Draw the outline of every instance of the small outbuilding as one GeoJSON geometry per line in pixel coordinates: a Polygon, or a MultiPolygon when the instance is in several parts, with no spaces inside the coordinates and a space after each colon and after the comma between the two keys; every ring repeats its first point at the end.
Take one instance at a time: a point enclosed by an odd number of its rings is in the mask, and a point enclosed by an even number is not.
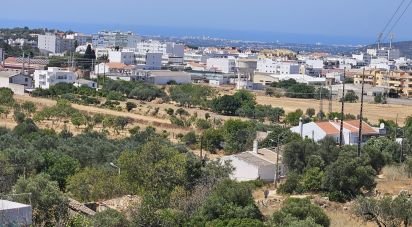
{"type": "Polygon", "coordinates": [[[239,181],[248,181],[255,180],[259,179],[265,182],[274,182],[276,175],[276,171],[277,157],[279,157],[278,167],[279,178],[285,176],[285,168],[282,163],[282,159],[281,155],[277,156],[277,153],[271,150],[266,148],[260,149],[255,148],[254,151],[248,151],[241,153],[228,156],[222,158],[223,162],[229,160],[235,169],[231,175],[231,179],[239,181]]]}
{"type": "Polygon", "coordinates": [[[0,226],[31,226],[32,224],[32,209],[31,205],[28,205],[9,201],[5,200],[0,200],[0,226]]]}

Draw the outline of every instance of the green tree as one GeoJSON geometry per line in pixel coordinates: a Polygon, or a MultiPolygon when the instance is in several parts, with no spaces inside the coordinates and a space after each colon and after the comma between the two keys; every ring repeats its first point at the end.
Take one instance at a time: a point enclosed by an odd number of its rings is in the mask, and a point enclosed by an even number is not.
{"type": "Polygon", "coordinates": [[[19,111],[15,111],[14,114],[14,119],[17,124],[20,124],[24,122],[26,117],[24,113],[19,111]]]}
{"type": "Polygon", "coordinates": [[[301,225],[294,225],[301,221],[305,221],[311,223],[308,219],[313,220],[317,225],[310,224],[306,226],[315,226],[319,225],[325,227],[330,226],[330,221],[328,217],[322,209],[318,206],[312,204],[309,199],[288,198],[283,204],[282,208],[278,211],[273,214],[269,222],[271,226],[303,226],[301,225]]]}
{"type": "Polygon", "coordinates": [[[236,115],[237,110],[241,107],[242,104],[241,101],[233,96],[228,95],[224,95],[224,96],[217,98],[215,98],[212,102],[211,106],[213,111],[218,113],[220,114],[232,116],[236,115]]]}
{"type": "Polygon", "coordinates": [[[370,198],[364,197],[359,197],[356,202],[355,209],[355,213],[367,221],[371,221],[376,223],[376,225],[380,227],[385,226],[401,226],[403,223],[403,226],[410,226],[412,215],[412,202],[405,193],[403,193],[394,198],[390,196],[386,196],[381,199],[370,198]]]}
{"type": "Polygon", "coordinates": [[[13,97],[13,93],[14,94],[12,90],[8,88],[0,88],[0,105],[11,106],[15,103],[15,101],[13,97]]]}
{"type": "Polygon", "coordinates": [[[195,132],[194,131],[192,131],[188,133],[182,138],[182,140],[186,145],[193,145],[197,143],[197,137],[195,132]]]}
{"type": "Polygon", "coordinates": [[[309,159],[312,155],[316,154],[317,148],[318,150],[317,144],[316,144],[311,141],[306,140],[304,141],[295,141],[290,143],[285,146],[283,156],[285,165],[287,166],[290,171],[295,171],[300,174],[304,172],[305,169],[308,165],[309,159]]]}
{"type": "Polygon", "coordinates": [[[358,195],[362,194],[362,190],[372,190],[376,186],[375,177],[376,172],[374,170],[369,164],[365,163],[363,159],[357,157],[353,154],[354,155],[342,154],[337,160],[337,161],[328,166],[325,171],[325,176],[323,182],[323,187],[328,190],[331,194],[329,195],[340,194],[344,198],[333,198],[336,196],[330,196],[330,200],[344,200],[356,197],[358,195]]]}
{"type": "Polygon", "coordinates": [[[52,181],[48,175],[43,174],[39,174],[29,179],[20,178],[14,187],[14,192],[18,194],[25,193],[31,193],[30,200],[28,196],[27,199],[20,199],[17,201],[32,205],[33,213],[33,221],[34,225],[39,226],[55,226],[63,222],[67,218],[68,212],[68,199],[64,195],[59,189],[57,182],[52,181]]]}
{"type": "Polygon", "coordinates": [[[287,114],[285,118],[285,122],[292,126],[296,126],[299,125],[300,118],[303,116],[303,111],[299,109],[298,108],[295,112],[291,112],[287,114]]]}
{"type": "Polygon", "coordinates": [[[218,129],[214,129],[210,128],[210,129],[205,130],[202,137],[204,148],[208,151],[213,153],[217,150],[221,149],[221,143],[222,143],[224,139],[222,133],[222,131],[218,129]]]}
{"type": "Polygon", "coordinates": [[[306,111],[306,115],[310,117],[311,118],[316,114],[316,110],[313,108],[308,108],[306,111]]]}
{"type": "Polygon", "coordinates": [[[222,127],[225,144],[224,149],[227,154],[237,153],[246,151],[247,149],[251,148],[253,141],[255,137],[255,125],[250,121],[246,121],[230,119],[230,120],[226,121],[222,127]]]}
{"type": "Polygon", "coordinates": [[[46,171],[50,176],[53,181],[57,181],[60,189],[64,190],[66,185],[67,179],[71,176],[75,174],[80,166],[79,161],[69,156],[61,154],[57,154],[50,158],[52,158],[52,160],[47,160],[52,163],[50,164],[52,165],[48,166],[47,171],[46,171]]]}
{"type": "Polygon", "coordinates": [[[245,218],[256,219],[260,220],[262,216],[259,210],[255,204],[252,195],[252,191],[250,185],[242,183],[238,183],[230,180],[225,180],[216,187],[200,209],[198,214],[203,220],[209,221],[217,219],[225,220],[226,219],[241,218],[245,218]]]}
{"type": "Polygon", "coordinates": [[[177,185],[182,185],[184,181],[185,177],[186,159],[184,154],[182,154],[172,146],[162,142],[160,139],[157,138],[147,143],[137,151],[131,152],[123,152],[119,159],[119,165],[123,172],[122,177],[129,183],[132,190],[136,192],[141,191],[146,192],[157,193],[158,200],[162,201],[163,196],[167,196],[177,185]]]}
{"type": "Polygon", "coordinates": [[[343,100],[346,102],[352,103],[356,103],[357,102],[359,98],[354,91],[348,91],[345,95],[343,100]]]}
{"type": "Polygon", "coordinates": [[[322,182],[324,175],[323,171],[320,170],[320,168],[316,167],[308,169],[304,173],[302,181],[304,189],[307,191],[314,191],[312,192],[320,191],[322,188],[322,182]]]}
{"type": "Polygon", "coordinates": [[[124,186],[120,180],[119,176],[117,175],[117,171],[111,171],[103,169],[93,168],[85,168],[72,176],[68,179],[66,188],[73,196],[75,198],[80,201],[87,202],[97,201],[112,198],[123,194],[125,190],[124,186]]]}
{"type": "Polygon", "coordinates": [[[78,128],[82,125],[86,125],[86,117],[82,114],[78,112],[78,113],[75,114],[71,116],[71,123],[77,127],[78,128]]]}

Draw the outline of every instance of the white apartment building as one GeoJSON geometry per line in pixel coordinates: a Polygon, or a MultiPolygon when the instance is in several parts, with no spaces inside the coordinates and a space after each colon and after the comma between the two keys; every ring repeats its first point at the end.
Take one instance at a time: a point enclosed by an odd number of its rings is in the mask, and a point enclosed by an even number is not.
{"type": "Polygon", "coordinates": [[[231,73],[235,72],[236,66],[236,59],[233,57],[228,57],[224,58],[208,58],[207,61],[207,67],[206,65],[207,70],[212,71],[220,72],[225,73],[231,73]]]}
{"type": "Polygon", "coordinates": [[[146,53],[162,53],[162,64],[175,63],[183,64],[184,52],[184,44],[178,44],[171,42],[165,43],[155,40],[145,40],[137,43],[135,50],[136,54],[136,61],[139,63],[144,64],[146,60],[146,53]]]}
{"type": "Polygon", "coordinates": [[[92,36],[93,47],[111,47],[130,48],[135,48],[138,42],[140,42],[141,38],[133,33],[131,32],[108,31],[102,31],[92,36]]]}
{"type": "Polygon", "coordinates": [[[324,61],[321,59],[307,59],[305,62],[305,64],[309,66],[314,69],[323,69],[324,67],[324,61]]]}
{"type": "Polygon", "coordinates": [[[259,59],[257,62],[257,71],[260,72],[274,74],[278,75],[293,74],[299,74],[300,69],[300,65],[298,63],[294,62],[283,62],[273,61],[272,59],[262,58],[264,59],[259,59]]]}
{"type": "Polygon", "coordinates": [[[71,39],[77,41],[77,45],[80,46],[86,45],[92,43],[92,37],[93,36],[80,33],[73,33],[75,34],[70,34],[66,35],[67,40],[68,39],[71,39]]]}
{"type": "Polygon", "coordinates": [[[75,73],[62,68],[54,67],[49,67],[48,70],[36,70],[34,73],[35,88],[38,88],[49,89],[50,87],[59,83],[71,83],[71,84],[75,83],[77,77],[75,73]]]}
{"type": "Polygon", "coordinates": [[[163,54],[161,53],[147,53],[146,56],[144,69],[147,70],[160,70],[162,66],[162,58],[163,54]]]}
{"type": "Polygon", "coordinates": [[[401,57],[401,54],[399,49],[395,49],[383,47],[384,48],[376,49],[367,49],[367,54],[371,55],[372,57],[379,58],[384,58],[390,60],[392,60],[397,59],[401,57]]]}
{"type": "Polygon", "coordinates": [[[4,53],[2,48],[0,48],[0,63],[2,63],[4,59],[4,53]]]}
{"type": "Polygon", "coordinates": [[[200,54],[193,52],[188,52],[184,53],[184,62],[189,63],[189,62],[193,62],[200,63],[202,60],[203,55],[201,54],[200,54]]]}
{"type": "Polygon", "coordinates": [[[110,50],[112,51],[108,51],[108,58],[111,63],[123,63],[127,65],[135,64],[136,61],[135,57],[135,53],[131,51],[116,51],[110,50]]]}
{"type": "Polygon", "coordinates": [[[48,33],[49,34],[42,35],[38,35],[38,42],[37,47],[42,51],[46,51],[54,54],[59,53],[63,53],[69,51],[73,51],[75,50],[74,41],[73,39],[68,39],[60,35],[59,35],[48,33]]]}

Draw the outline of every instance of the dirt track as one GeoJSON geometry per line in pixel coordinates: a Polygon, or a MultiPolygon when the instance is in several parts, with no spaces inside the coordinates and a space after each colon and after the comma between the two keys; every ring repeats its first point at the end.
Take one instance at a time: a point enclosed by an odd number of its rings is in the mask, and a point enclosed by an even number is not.
{"type": "MultiPolygon", "coordinates": [[[[138,114],[126,112],[122,112],[113,110],[105,109],[91,106],[87,106],[75,104],[71,104],[73,108],[86,112],[90,114],[96,114],[98,113],[106,115],[127,117],[133,119],[138,125],[143,127],[148,126],[153,126],[161,130],[165,130],[174,133],[182,133],[189,131],[188,129],[180,128],[175,126],[171,124],[169,119],[165,118],[158,118],[150,116],[146,116],[138,114]]],[[[31,101],[35,103],[39,109],[46,107],[52,106],[56,104],[57,101],[43,98],[36,98],[28,96],[23,96],[15,95],[14,97],[18,102],[31,101]]]]}

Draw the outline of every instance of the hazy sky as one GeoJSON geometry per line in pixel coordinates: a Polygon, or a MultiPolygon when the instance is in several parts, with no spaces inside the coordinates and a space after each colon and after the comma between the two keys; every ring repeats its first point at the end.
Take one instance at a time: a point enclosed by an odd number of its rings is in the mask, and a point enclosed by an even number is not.
{"type": "MultiPolygon", "coordinates": [[[[42,23],[46,26],[51,23],[58,24],[92,24],[96,25],[157,26],[179,28],[194,28],[231,30],[252,32],[259,31],[282,33],[333,36],[341,36],[363,38],[374,40],[377,34],[383,28],[398,5],[403,0],[143,0],[14,0],[10,1],[0,0],[1,11],[0,16],[0,28],[3,20],[6,26],[11,24],[5,22],[21,22],[22,27],[26,21],[29,25],[42,23]]],[[[412,40],[412,5],[394,31],[398,40],[412,40]]]]}

